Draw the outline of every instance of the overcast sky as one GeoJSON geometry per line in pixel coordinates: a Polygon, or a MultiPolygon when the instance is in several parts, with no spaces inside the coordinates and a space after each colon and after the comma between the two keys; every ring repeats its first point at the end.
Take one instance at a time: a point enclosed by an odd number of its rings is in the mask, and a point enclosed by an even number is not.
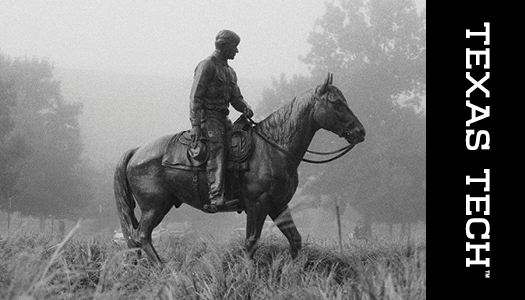
{"type": "Polygon", "coordinates": [[[306,41],[314,26],[314,22],[325,13],[325,5],[323,0],[247,0],[241,1],[215,0],[61,0],[2,0],[0,6],[0,51],[3,55],[48,58],[59,68],[63,68],[166,75],[177,77],[192,76],[196,64],[213,52],[215,35],[222,29],[229,29],[238,33],[241,38],[239,53],[231,64],[242,77],[264,78],[277,77],[282,73],[290,75],[307,72],[307,68],[297,57],[307,55],[310,48],[306,41]]]}

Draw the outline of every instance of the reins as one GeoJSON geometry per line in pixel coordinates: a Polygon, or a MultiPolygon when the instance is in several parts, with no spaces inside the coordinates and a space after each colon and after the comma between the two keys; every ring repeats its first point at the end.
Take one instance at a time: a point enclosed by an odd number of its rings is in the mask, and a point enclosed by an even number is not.
{"type": "Polygon", "coordinates": [[[278,144],[270,140],[265,136],[258,131],[256,127],[258,124],[250,118],[247,119],[255,126],[252,130],[258,135],[265,141],[281,152],[296,159],[309,163],[317,164],[326,163],[330,162],[337,159],[341,157],[350,151],[356,144],[351,144],[335,151],[329,152],[321,152],[311,151],[307,150],[308,153],[320,155],[328,155],[335,154],[341,152],[341,153],[334,157],[329,159],[316,161],[304,158],[296,155],[283,148],[278,144]]]}

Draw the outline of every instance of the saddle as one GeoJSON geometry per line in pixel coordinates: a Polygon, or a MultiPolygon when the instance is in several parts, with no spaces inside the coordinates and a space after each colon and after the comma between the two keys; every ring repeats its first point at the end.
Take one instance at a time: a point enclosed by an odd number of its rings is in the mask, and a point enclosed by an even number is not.
{"type": "MultiPolygon", "coordinates": [[[[192,171],[196,171],[205,170],[208,157],[208,141],[204,136],[199,140],[197,149],[191,149],[191,140],[190,131],[184,131],[178,133],[173,136],[167,145],[162,158],[162,165],[171,168],[192,171]]],[[[253,152],[251,130],[251,124],[245,119],[241,117],[234,124],[233,128],[227,133],[226,144],[226,156],[227,158],[226,169],[234,171],[237,176],[239,171],[245,171],[249,170],[249,165],[248,161],[253,152]]]]}

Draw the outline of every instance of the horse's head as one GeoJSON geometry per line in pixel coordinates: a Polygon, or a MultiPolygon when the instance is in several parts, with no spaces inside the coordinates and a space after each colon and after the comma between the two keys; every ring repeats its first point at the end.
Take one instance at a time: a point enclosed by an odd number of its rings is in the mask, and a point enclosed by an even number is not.
{"type": "Polygon", "coordinates": [[[356,144],[364,141],[365,133],[365,128],[349,107],[347,102],[341,91],[336,87],[332,85],[333,75],[329,73],[327,78],[324,84],[318,86],[315,91],[315,104],[314,121],[322,128],[328,130],[344,138],[351,144],[356,144]]]}

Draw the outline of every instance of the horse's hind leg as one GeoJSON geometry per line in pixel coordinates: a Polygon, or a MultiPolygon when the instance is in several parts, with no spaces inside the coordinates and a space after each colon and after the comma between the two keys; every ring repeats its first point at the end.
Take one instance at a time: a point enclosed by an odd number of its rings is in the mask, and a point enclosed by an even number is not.
{"type": "Polygon", "coordinates": [[[166,200],[161,203],[148,199],[148,206],[142,209],[142,213],[138,228],[137,227],[138,242],[140,247],[157,266],[161,267],[164,265],[158,254],[152,244],[152,239],[151,237],[153,229],[159,224],[172,207],[172,203],[166,200]],[[154,203],[158,203],[160,205],[150,205],[154,203]]]}
{"type": "Polygon", "coordinates": [[[272,219],[276,224],[280,230],[285,236],[290,244],[290,249],[292,258],[297,258],[298,253],[302,246],[302,239],[299,233],[293,220],[289,210],[288,205],[280,208],[273,209],[269,214],[272,219]]]}

